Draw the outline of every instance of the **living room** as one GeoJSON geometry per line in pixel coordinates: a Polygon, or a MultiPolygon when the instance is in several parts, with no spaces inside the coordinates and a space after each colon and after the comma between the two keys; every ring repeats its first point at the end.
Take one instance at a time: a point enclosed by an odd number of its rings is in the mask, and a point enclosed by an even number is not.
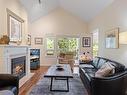
{"type": "Polygon", "coordinates": [[[1,51],[0,60],[0,95],[127,95],[127,57],[127,4],[127,0],[100,0],[96,1],[80,0],[77,1],[75,0],[25,0],[0,0],[0,53],[1,51]],[[103,70],[109,70],[106,72],[103,70]]]}

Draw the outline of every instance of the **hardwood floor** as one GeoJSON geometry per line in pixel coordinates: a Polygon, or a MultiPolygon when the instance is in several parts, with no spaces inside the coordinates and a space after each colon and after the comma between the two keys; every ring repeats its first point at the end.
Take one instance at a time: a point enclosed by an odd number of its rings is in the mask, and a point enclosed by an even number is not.
{"type": "Polygon", "coordinates": [[[19,95],[27,95],[27,93],[31,88],[31,87],[35,85],[40,78],[42,74],[43,75],[44,75],[48,69],[50,67],[41,67],[37,70],[33,70],[30,72],[35,73],[32,78],[25,83],[21,88],[20,86],[19,95]]]}

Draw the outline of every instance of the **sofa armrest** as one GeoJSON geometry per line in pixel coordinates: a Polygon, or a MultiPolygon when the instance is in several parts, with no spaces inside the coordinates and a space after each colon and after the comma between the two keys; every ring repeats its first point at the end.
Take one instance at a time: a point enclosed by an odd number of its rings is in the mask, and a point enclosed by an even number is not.
{"type": "Polygon", "coordinates": [[[92,59],[91,61],[83,61],[79,60],[79,63],[80,65],[85,64],[92,64],[93,63],[92,59]]]}
{"type": "Polygon", "coordinates": [[[20,77],[9,74],[0,74],[0,87],[9,86],[16,86],[18,90],[19,86],[19,78],[20,77]]]}
{"type": "Polygon", "coordinates": [[[90,82],[91,88],[92,95],[127,95],[125,94],[127,89],[127,88],[126,84],[127,86],[127,71],[123,72],[122,73],[115,76],[111,77],[98,78],[94,77],[91,79],[91,84],[90,82]]]}

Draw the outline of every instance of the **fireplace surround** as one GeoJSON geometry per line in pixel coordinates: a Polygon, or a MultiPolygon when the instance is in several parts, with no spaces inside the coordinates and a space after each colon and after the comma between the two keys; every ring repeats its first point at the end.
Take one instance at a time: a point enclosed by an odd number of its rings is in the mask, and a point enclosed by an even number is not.
{"type": "Polygon", "coordinates": [[[0,73],[3,74],[11,74],[18,75],[20,79],[19,82],[19,87],[20,87],[34,75],[33,73],[30,73],[30,47],[26,46],[21,46],[5,45],[0,45],[0,54],[1,52],[0,57],[0,73]]]}

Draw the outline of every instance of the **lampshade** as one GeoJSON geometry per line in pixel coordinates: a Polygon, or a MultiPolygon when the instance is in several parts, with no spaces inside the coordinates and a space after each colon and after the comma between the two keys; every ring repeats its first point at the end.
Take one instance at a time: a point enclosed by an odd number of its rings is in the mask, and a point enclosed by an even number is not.
{"type": "Polygon", "coordinates": [[[122,44],[127,44],[127,32],[121,32],[119,35],[119,43],[122,44]]]}

